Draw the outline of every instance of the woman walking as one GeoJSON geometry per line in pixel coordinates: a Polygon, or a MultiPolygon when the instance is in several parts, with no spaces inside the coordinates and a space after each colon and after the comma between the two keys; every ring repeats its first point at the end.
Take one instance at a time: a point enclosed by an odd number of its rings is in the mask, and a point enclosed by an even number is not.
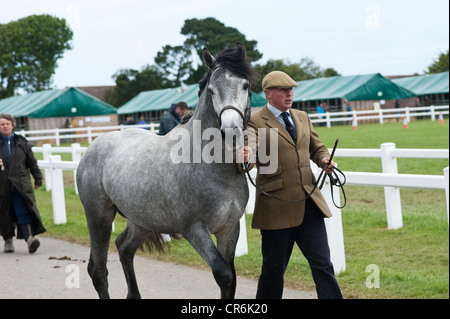
{"type": "Polygon", "coordinates": [[[5,239],[5,244],[4,251],[8,253],[14,252],[13,239],[15,232],[15,227],[17,224],[17,239],[24,239],[28,245],[28,249],[29,253],[34,253],[38,248],[40,244],[39,240],[34,237],[38,234],[45,232],[40,215],[37,207],[31,180],[30,172],[35,181],[34,189],[38,189],[42,184],[42,174],[37,164],[37,162],[31,149],[33,145],[20,135],[15,134],[14,130],[16,122],[13,116],[1,113],[0,118],[0,229],[0,235],[5,239]]]}

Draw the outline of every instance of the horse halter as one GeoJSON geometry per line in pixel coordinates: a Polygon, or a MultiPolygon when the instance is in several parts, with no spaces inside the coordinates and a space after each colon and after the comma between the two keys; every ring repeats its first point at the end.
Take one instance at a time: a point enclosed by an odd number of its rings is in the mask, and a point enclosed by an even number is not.
{"type": "MultiPolygon", "coordinates": [[[[225,110],[233,110],[237,112],[241,117],[243,120],[243,130],[246,130],[248,126],[248,122],[250,121],[251,112],[251,108],[250,101],[249,101],[245,110],[245,113],[243,113],[236,107],[229,105],[231,106],[225,106],[225,107],[221,109],[220,113],[218,115],[218,124],[220,129],[222,123],[221,119],[222,115],[225,110]]],[[[252,94],[250,90],[248,92],[250,99],[252,94]]]]}

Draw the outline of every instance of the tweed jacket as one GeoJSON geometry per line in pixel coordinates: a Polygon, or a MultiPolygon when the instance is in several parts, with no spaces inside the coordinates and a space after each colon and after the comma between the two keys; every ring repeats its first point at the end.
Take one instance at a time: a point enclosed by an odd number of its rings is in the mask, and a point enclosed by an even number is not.
{"type": "MultiPolygon", "coordinates": [[[[247,144],[252,148],[254,158],[252,161],[258,169],[256,181],[257,187],[266,192],[291,201],[303,198],[312,191],[316,181],[310,166],[310,159],[320,167],[322,158],[330,156],[329,152],[320,140],[312,125],[309,116],[305,112],[293,109],[290,110],[297,132],[297,144],[295,145],[288,132],[266,105],[262,110],[252,115],[249,124],[247,144]],[[269,152],[271,142],[269,136],[271,129],[273,135],[277,136],[277,166],[268,174],[263,174],[261,169],[270,165],[270,160],[263,159],[258,148],[261,143],[261,134],[266,134],[265,153],[269,152]],[[258,130],[258,128],[266,128],[266,130],[258,130]]],[[[252,227],[256,229],[271,230],[290,228],[302,225],[305,209],[305,201],[297,203],[287,203],[268,196],[257,190],[256,195],[252,227]]],[[[325,217],[331,217],[331,212],[318,187],[311,197],[325,217]]]]}

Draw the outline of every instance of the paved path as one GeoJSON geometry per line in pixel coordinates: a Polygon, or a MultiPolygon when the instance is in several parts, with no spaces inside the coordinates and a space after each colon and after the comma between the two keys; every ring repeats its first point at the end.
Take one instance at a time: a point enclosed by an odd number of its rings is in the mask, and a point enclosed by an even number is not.
{"type": "MultiPolygon", "coordinates": [[[[3,240],[0,240],[0,299],[20,298],[54,298],[61,299],[98,298],[87,272],[87,265],[90,248],[58,240],[40,237],[41,246],[35,254],[29,254],[25,242],[21,240],[14,240],[16,252],[7,254],[3,252],[3,240]],[[79,288],[68,288],[75,282],[70,279],[76,278],[79,273],[79,288]]],[[[204,299],[219,298],[219,290],[210,271],[135,256],[135,269],[142,298],[151,299],[204,299]]],[[[125,279],[117,253],[110,253],[108,261],[110,294],[112,298],[125,298],[127,291],[125,279]]],[[[238,277],[236,299],[254,299],[256,293],[257,281],[238,277]]],[[[316,299],[316,293],[284,289],[284,299],[316,299]]]]}

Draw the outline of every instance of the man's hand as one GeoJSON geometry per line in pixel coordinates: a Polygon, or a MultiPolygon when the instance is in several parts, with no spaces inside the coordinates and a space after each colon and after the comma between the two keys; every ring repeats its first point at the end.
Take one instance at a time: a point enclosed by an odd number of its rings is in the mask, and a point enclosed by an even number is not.
{"type": "Polygon", "coordinates": [[[248,163],[251,157],[252,153],[252,149],[248,146],[245,146],[239,150],[238,153],[238,162],[243,163],[248,163]]]}
{"type": "Polygon", "coordinates": [[[335,166],[335,164],[333,160],[329,164],[329,159],[328,157],[324,157],[321,161],[323,168],[326,164],[328,166],[325,169],[326,174],[331,174],[332,170],[335,166]]]}

